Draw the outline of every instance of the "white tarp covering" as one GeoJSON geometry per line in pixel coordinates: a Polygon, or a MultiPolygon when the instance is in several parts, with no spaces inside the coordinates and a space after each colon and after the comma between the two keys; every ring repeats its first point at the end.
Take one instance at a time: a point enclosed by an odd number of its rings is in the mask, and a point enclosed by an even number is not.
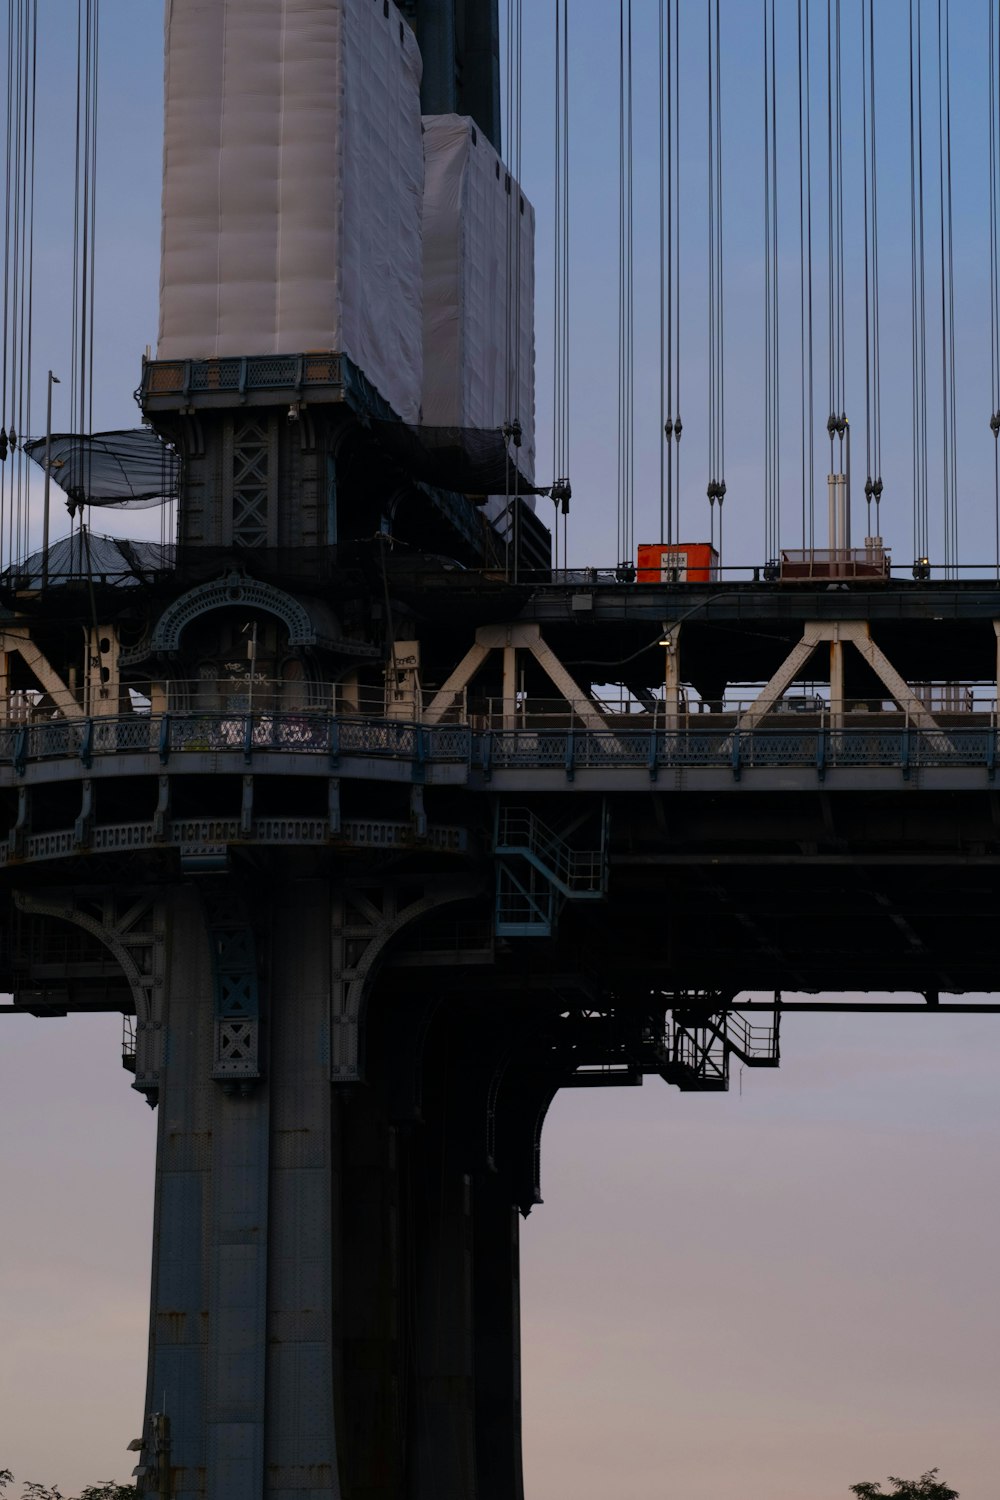
{"type": "Polygon", "coordinates": [[[421,223],[423,176],[419,91],[421,66],[416,40],[395,6],[379,0],[166,0],[165,139],[159,359],[335,351],[348,354],[403,420],[418,421],[422,381],[422,310],[421,223]]]}
{"type": "MultiPolygon", "coordinates": [[[[495,150],[467,116],[424,116],[425,187],[424,192],[424,358],[423,421],[427,426],[493,428],[518,418],[524,432],[519,459],[523,473],[533,479],[535,452],[534,359],[534,210],[507,174],[495,150]]],[[[490,514],[499,508],[491,501],[490,514]]]]}

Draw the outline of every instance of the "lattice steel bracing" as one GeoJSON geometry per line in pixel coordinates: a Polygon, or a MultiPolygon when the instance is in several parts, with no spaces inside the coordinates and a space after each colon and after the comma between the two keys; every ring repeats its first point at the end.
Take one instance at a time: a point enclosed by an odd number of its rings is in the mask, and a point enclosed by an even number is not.
{"type": "Polygon", "coordinates": [[[234,420],[232,444],[231,538],[236,546],[251,548],[265,547],[273,543],[275,526],[274,507],[274,436],[270,420],[266,416],[234,420]]]}
{"type": "Polygon", "coordinates": [[[225,1086],[247,1090],[261,1078],[262,1064],[260,1053],[260,1013],[256,940],[246,900],[230,879],[222,880],[208,876],[201,878],[199,887],[208,931],[212,966],[214,1001],[214,1051],[211,1076],[225,1086]]]}

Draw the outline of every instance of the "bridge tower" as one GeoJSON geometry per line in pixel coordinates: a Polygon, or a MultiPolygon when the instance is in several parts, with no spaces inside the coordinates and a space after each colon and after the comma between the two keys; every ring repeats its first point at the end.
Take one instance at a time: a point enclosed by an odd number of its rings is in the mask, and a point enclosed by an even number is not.
{"type": "Polygon", "coordinates": [[[423,60],[422,103],[425,114],[457,114],[470,116],[499,151],[501,144],[499,0],[405,0],[401,8],[414,22],[423,60]]]}

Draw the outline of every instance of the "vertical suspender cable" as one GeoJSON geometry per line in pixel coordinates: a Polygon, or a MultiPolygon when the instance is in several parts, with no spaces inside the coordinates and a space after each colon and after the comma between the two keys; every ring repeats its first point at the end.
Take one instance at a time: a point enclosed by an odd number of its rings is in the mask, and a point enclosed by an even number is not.
{"type": "Polygon", "coordinates": [[[801,544],[804,552],[807,544],[806,407],[807,393],[805,347],[805,182],[803,58],[803,13],[802,0],[797,1],[797,76],[798,144],[799,220],[800,363],[800,473],[801,495],[801,544]]]}
{"type": "Polygon", "coordinates": [[[714,261],[715,244],[714,225],[715,196],[714,191],[714,78],[712,64],[712,0],[707,0],[707,67],[708,129],[707,158],[708,206],[708,462],[709,479],[706,492],[710,508],[710,537],[713,544],[715,539],[715,504],[717,487],[716,424],[716,378],[715,371],[716,349],[715,325],[716,317],[716,285],[714,261]]]}
{"type": "Polygon", "coordinates": [[[1000,0],[987,0],[988,28],[989,188],[990,240],[990,308],[991,412],[989,423],[994,439],[994,517],[996,578],[1000,583],[1000,82],[1000,0]]]}
{"type": "Polygon", "coordinates": [[[659,182],[658,219],[659,245],[659,404],[660,422],[664,440],[660,447],[659,478],[659,524],[658,537],[661,542],[668,540],[667,509],[666,500],[669,444],[672,433],[667,391],[669,377],[668,373],[667,298],[668,284],[672,294],[672,269],[667,269],[671,247],[671,238],[667,222],[673,204],[668,205],[667,178],[667,128],[669,67],[667,61],[668,36],[670,27],[669,0],[659,0],[658,15],[659,182]]]}
{"type": "Polygon", "coordinates": [[[948,363],[949,385],[947,396],[950,410],[951,452],[950,491],[951,502],[950,525],[950,547],[953,576],[957,576],[959,561],[957,411],[957,358],[956,354],[952,150],[950,38],[950,0],[944,0],[945,133],[948,290],[948,363]]]}
{"type": "Polygon", "coordinates": [[[815,544],[814,366],[813,305],[811,154],[811,74],[809,9],[808,0],[798,0],[798,97],[799,119],[799,218],[800,240],[800,387],[802,498],[802,546],[811,550],[815,544]]]}
{"type": "MultiPolygon", "coordinates": [[[[828,361],[830,413],[826,424],[831,446],[830,473],[842,482],[845,474],[845,440],[847,432],[845,389],[845,306],[843,150],[841,38],[841,0],[827,0],[827,146],[828,170],[828,361]]],[[[845,499],[845,526],[840,543],[846,543],[850,520],[845,499]]]]}
{"type": "MultiPolygon", "coordinates": [[[[74,214],[73,285],[71,331],[72,348],[71,365],[70,408],[77,433],[86,434],[93,431],[96,267],[96,201],[98,154],[98,109],[100,0],[77,0],[77,52],[74,214]]],[[[72,518],[74,511],[82,528],[84,524],[83,513],[91,487],[89,455],[78,494],[70,497],[72,518]]],[[[82,567],[85,552],[81,543],[79,555],[82,567]]]]}
{"type": "Polygon", "coordinates": [[[872,403],[874,430],[873,448],[874,470],[875,534],[881,536],[880,508],[883,492],[881,453],[881,338],[880,299],[878,165],[876,109],[876,64],[874,14],[874,0],[869,0],[869,52],[871,76],[870,99],[872,238],[872,403]]]}
{"type": "Polygon", "coordinates": [[[765,325],[765,508],[765,556],[769,561],[777,556],[780,540],[780,408],[777,161],[776,102],[777,86],[774,0],[763,0],[764,76],[764,195],[765,325]]]}
{"type": "Polygon", "coordinates": [[[764,555],[769,561],[775,554],[772,530],[772,462],[773,456],[771,376],[772,370],[772,325],[771,316],[772,294],[772,266],[770,249],[771,227],[771,190],[770,113],[771,83],[769,37],[769,0],[763,0],[763,128],[764,208],[763,224],[764,252],[764,555]]]}
{"type": "Polygon", "coordinates": [[[681,536],[680,442],[683,430],[681,411],[681,312],[680,288],[681,268],[681,227],[680,192],[681,188],[680,75],[680,0],[673,0],[674,33],[672,51],[673,76],[670,94],[673,111],[673,128],[669,134],[668,144],[672,149],[668,156],[668,186],[674,206],[674,221],[676,228],[673,289],[668,305],[673,307],[668,330],[668,343],[671,355],[670,364],[674,374],[675,411],[673,433],[673,528],[668,540],[679,541],[681,536]]]}
{"type": "Polygon", "coordinates": [[[38,21],[36,0],[9,0],[7,9],[6,194],[4,214],[4,247],[2,412],[0,422],[0,561],[10,562],[28,551],[30,531],[30,474],[22,443],[31,426],[31,384],[33,349],[34,301],[33,287],[38,21]]]}
{"type": "MultiPolygon", "coordinates": [[[[846,356],[844,214],[843,121],[841,0],[836,0],[836,101],[837,219],[836,225],[837,239],[838,283],[837,293],[839,398],[838,402],[842,422],[846,424],[846,356]]],[[[842,431],[841,444],[845,435],[842,431]]]]}
{"type": "Polygon", "coordinates": [[[715,121],[716,143],[716,189],[717,201],[715,222],[716,238],[717,312],[718,447],[719,477],[717,496],[719,508],[719,546],[720,566],[723,561],[723,504],[726,494],[725,471],[725,390],[723,236],[723,173],[721,63],[721,33],[719,0],[715,2],[715,83],[716,114],[715,121]]]}
{"type": "Polygon", "coordinates": [[[941,340],[942,508],[945,576],[954,576],[957,562],[957,478],[955,444],[955,426],[956,406],[954,389],[955,373],[951,151],[950,94],[950,32],[947,0],[937,0],[937,41],[939,212],[941,340]]]}
{"type": "Polygon", "coordinates": [[[922,30],[920,0],[910,0],[909,10],[911,258],[911,335],[912,357],[914,530],[915,566],[922,571],[928,552],[927,416],[925,247],[924,183],[923,179],[922,30]]]}
{"type": "Polygon", "coordinates": [[[565,481],[562,503],[564,564],[568,564],[568,519],[571,497],[571,405],[572,337],[570,275],[570,165],[570,125],[569,2],[564,0],[563,53],[563,159],[562,174],[563,196],[562,217],[564,226],[562,275],[563,279],[563,333],[564,337],[563,424],[563,465],[560,472],[565,481]]]}
{"type": "MultiPolygon", "coordinates": [[[[562,472],[560,467],[561,451],[561,342],[562,338],[561,269],[562,245],[561,200],[561,81],[562,9],[561,0],[555,0],[554,111],[553,296],[553,386],[552,409],[552,471],[553,479],[562,472]]],[[[557,509],[554,538],[555,546],[554,565],[557,571],[559,566],[559,526],[557,509]]]]}
{"type": "MultiPolygon", "coordinates": [[[[26,265],[28,137],[27,124],[28,100],[28,41],[25,3],[21,0],[20,13],[17,113],[17,179],[15,187],[15,210],[18,228],[15,250],[17,297],[15,309],[15,344],[14,353],[17,381],[11,427],[12,432],[20,435],[22,449],[17,453],[14,471],[16,487],[15,510],[15,551],[23,554],[25,529],[24,517],[27,477],[23,460],[23,440],[26,434],[24,403],[25,361],[26,265]]],[[[12,447],[16,447],[16,440],[12,438],[12,447]]]]}
{"type": "Polygon", "coordinates": [[[880,535],[880,506],[883,489],[881,474],[881,416],[879,279],[875,37],[874,32],[874,0],[862,0],[862,84],[864,159],[865,297],[866,469],[865,491],[869,536],[880,535]],[[872,527],[872,506],[874,502],[874,533],[872,527]]]}
{"type": "MultiPolygon", "coordinates": [[[[27,254],[26,267],[27,309],[26,362],[24,388],[25,406],[22,433],[30,434],[32,429],[34,294],[35,185],[36,177],[37,93],[38,58],[38,0],[31,0],[30,13],[30,77],[28,85],[30,103],[26,125],[27,168],[26,173],[27,208],[27,254]]],[[[26,464],[25,484],[24,527],[21,551],[25,557],[30,552],[30,536],[29,477],[26,464]]]]}
{"type": "Polygon", "coordinates": [[[560,520],[563,528],[563,566],[567,565],[566,553],[568,514],[571,496],[569,452],[570,396],[569,243],[569,19],[568,0],[555,0],[555,71],[554,288],[553,484],[552,497],[555,504],[555,566],[559,567],[560,545],[560,520]]]}
{"type": "Polygon", "coordinates": [[[4,272],[2,330],[2,410],[0,414],[0,519],[0,564],[10,559],[12,550],[10,531],[11,506],[8,500],[8,473],[6,461],[9,454],[7,427],[9,415],[8,396],[11,241],[12,229],[12,176],[14,168],[13,147],[12,112],[14,65],[14,0],[8,0],[7,13],[5,148],[4,249],[4,272]]]}
{"type": "MultiPolygon", "coordinates": [[[[514,278],[515,291],[512,321],[514,333],[514,387],[516,394],[513,437],[516,449],[521,448],[523,429],[521,408],[522,390],[522,328],[523,238],[523,158],[522,153],[523,137],[522,120],[523,98],[523,0],[517,0],[516,11],[516,100],[517,110],[514,163],[516,192],[512,193],[510,209],[514,222],[515,256],[514,278]]],[[[519,528],[520,516],[520,469],[517,465],[515,472],[516,521],[519,528]]],[[[515,529],[515,580],[518,572],[520,557],[520,536],[515,529]]]]}
{"type": "Polygon", "coordinates": [[[618,554],[621,568],[629,569],[633,552],[634,502],[634,245],[633,230],[634,208],[633,159],[633,55],[632,0],[619,0],[619,274],[618,283],[618,554]]]}
{"type": "Polygon", "coordinates": [[[722,505],[725,497],[724,406],[724,335],[722,202],[721,57],[719,0],[708,0],[708,228],[709,250],[709,480],[706,494],[710,503],[711,535],[714,544],[714,506],[719,505],[719,555],[722,556],[722,505]]]}
{"type": "Polygon", "coordinates": [[[626,0],[618,0],[618,225],[617,272],[617,453],[616,493],[616,558],[620,563],[625,558],[623,474],[623,454],[625,439],[624,389],[624,313],[623,286],[625,271],[624,225],[625,217],[625,125],[626,103],[625,62],[626,0]]]}
{"type": "Polygon", "coordinates": [[[679,271],[680,251],[679,170],[679,0],[660,0],[659,18],[660,238],[660,418],[664,438],[660,460],[660,538],[669,544],[679,539],[679,443],[681,438],[679,349],[680,337],[679,271]]]}

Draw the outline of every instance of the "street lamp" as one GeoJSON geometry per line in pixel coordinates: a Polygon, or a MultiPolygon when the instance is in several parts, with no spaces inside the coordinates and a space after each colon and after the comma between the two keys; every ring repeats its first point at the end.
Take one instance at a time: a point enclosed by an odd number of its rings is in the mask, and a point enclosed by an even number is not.
{"type": "Polygon", "coordinates": [[[42,553],[42,588],[48,585],[48,564],[50,525],[50,493],[52,460],[51,453],[52,431],[52,390],[54,384],[61,383],[50,369],[48,374],[45,460],[42,553]]]}

